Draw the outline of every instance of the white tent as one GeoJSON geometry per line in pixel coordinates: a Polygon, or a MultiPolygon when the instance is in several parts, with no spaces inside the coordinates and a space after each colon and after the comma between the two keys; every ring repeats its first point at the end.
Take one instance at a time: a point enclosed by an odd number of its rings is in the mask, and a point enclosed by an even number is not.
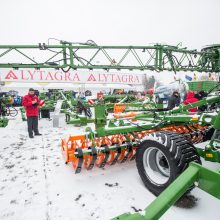
{"type": "Polygon", "coordinates": [[[127,84],[109,84],[105,87],[109,88],[118,89],[132,89],[132,86],[131,86],[127,84]]]}
{"type": "Polygon", "coordinates": [[[50,83],[45,86],[43,87],[46,89],[77,89],[81,88],[81,85],[80,84],[64,83],[50,83]]]}
{"type": "Polygon", "coordinates": [[[42,88],[42,85],[40,85],[36,83],[26,83],[12,82],[12,83],[4,85],[3,89],[4,88],[35,88],[37,89],[42,88]]]}
{"type": "Polygon", "coordinates": [[[83,88],[98,89],[131,89],[132,87],[132,86],[125,84],[83,84],[82,88],[83,86],[83,88]]]}
{"type": "Polygon", "coordinates": [[[144,91],[145,89],[144,85],[138,85],[131,87],[134,89],[132,90],[140,91],[144,91]]]}
{"type": "Polygon", "coordinates": [[[82,88],[89,89],[103,89],[108,88],[108,86],[103,84],[82,84],[82,88]]]}

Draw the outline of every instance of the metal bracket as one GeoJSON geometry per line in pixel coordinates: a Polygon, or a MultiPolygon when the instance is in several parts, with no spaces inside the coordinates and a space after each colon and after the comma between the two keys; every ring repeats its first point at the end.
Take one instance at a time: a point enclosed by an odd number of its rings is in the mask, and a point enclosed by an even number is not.
{"type": "Polygon", "coordinates": [[[55,107],[53,119],[53,127],[59,128],[57,127],[59,127],[59,123],[60,113],[63,101],[64,100],[58,100],[55,107]]]}

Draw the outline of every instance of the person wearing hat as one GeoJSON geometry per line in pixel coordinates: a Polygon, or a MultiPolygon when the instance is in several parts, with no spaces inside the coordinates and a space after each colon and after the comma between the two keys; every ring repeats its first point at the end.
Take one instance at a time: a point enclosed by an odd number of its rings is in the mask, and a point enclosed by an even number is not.
{"type": "Polygon", "coordinates": [[[168,110],[171,110],[176,107],[180,105],[180,101],[181,101],[179,92],[178,91],[174,91],[172,95],[169,99],[168,102],[168,107],[167,105],[168,110]]]}
{"type": "Polygon", "coordinates": [[[25,108],[26,112],[28,129],[29,138],[34,138],[34,136],[40,136],[43,135],[39,133],[38,126],[39,106],[41,106],[45,103],[43,101],[39,100],[39,99],[35,93],[35,89],[31,88],[29,89],[29,93],[23,97],[23,101],[22,103],[25,108]],[[33,136],[33,131],[34,133],[34,135],[33,136]]]}

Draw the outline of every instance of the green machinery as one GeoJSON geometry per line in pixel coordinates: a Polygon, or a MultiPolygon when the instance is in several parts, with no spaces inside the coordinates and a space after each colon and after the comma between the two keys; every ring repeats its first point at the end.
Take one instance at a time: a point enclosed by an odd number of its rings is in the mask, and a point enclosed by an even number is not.
{"type": "MultiPolygon", "coordinates": [[[[160,218],[182,195],[184,195],[187,190],[194,184],[199,188],[213,196],[218,199],[220,199],[220,192],[219,188],[220,176],[220,170],[213,171],[206,168],[197,163],[191,162],[188,167],[169,187],[159,195],[159,197],[146,208],[141,214],[137,213],[133,214],[126,213],[113,219],[118,220],[156,220],[160,218]]],[[[219,147],[219,141],[218,144],[219,147]]]]}
{"type": "MultiPolygon", "coordinates": [[[[54,111],[57,100],[62,99],[63,101],[61,112],[66,114],[66,122],[69,124],[76,124],[85,125],[95,121],[95,119],[91,119],[92,113],[90,108],[100,109],[103,107],[96,107],[102,105],[106,110],[106,112],[111,112],[117,108],[116,111],[120,110],[121,111],[137,111],[151,109],[162,108],[162,105],[159,105],[150,100],[146,102],[141,101],[137,101],[135,95],[129,94],[117,95],[119,94],[113,95],[104,95],[102,100],[97,99],[93,99],[91,104],[87,99],[72,98],[72,91],[53,90],[51,91],[49,97],[47,92],[40,93],[39,97],[41,100],[45,100],[45,105],[39,109],[44,110],[54,111]],[[84,112],[84,115],[81,114],[84,112]]],[[[22,117],[24,121],[25,119],[24,110],[21,108],[22,117]]],[[[100,115],[97,112],[96,115],[100,115]]]]}
{"type": "Polygon", "coordinates": [[[71,102],[74,106],[76,103],[76,99],[75,101],[72,97],[72,91],[64,91],[56,89],[46,92],[42,92],[39,94],[39,98],[40,100],[44,100],[45,102],[44,107],[43,105],[41,109],[47,109],[51,111],[53,111],[57,102],[57,100],[62,99],[63,101],[63,97],[65,94],[65,98],[64,101],[62,105],[62,109],[64,109],[68,107],[67,101],[71,101],[71,102]]]}
{"type": "MultiPolygon", "coordinates": [[[[135,135],[137,139],[141,139],[145,135],[154,131],[161,130],[168,130],[175,131],[181,133],[185,133],[203,130],[212,124],[216,117],[217,116],[213,112],[209,113],[203,113],[200,115],[191,115],[187,110],[191,108],[206,105],[219,104],[220,100],[219,96],[211,96],[206,99],[184,106],[182,105],[175,109],[168,111],[155,112],[148,111],[138,112],[131,114],[116,114],[115,118],[107,119],[106,111],[104,107],[100,105],[95,108],[95,113],[96,117],[89,122],[95,122],[96,130],[93,132],[91,128],[87,128],[86,136],[84,138],[89,138],[91,142],[90,144],[94,144],[96,137],[107,139],[109,138],[109,143],[113,142],[110,139],[114,139],[113,135],[125,135],[121,138],[131,143],[131,138],[127,136],[133,136],[132,139],[133,140],[135,135]],[[141,123],[136,122],[141,120],[141,123]],[[137,132],[137,134],[133,133],[137,132]]],[[[82,150],[85,152],[91,152],[86,148],[82,150]]],[[[203,138],[201,140],[206,136],[206,133],[202,134],[201,132],[203,138]]],[[[70,153],[73,154],[75,149],[72,149],[70,153]]],[[[120,142],[119,140],[114,140],[115,143],[120,142]]],[[[73,138],[74,142],[78,138],[73,138]]],[[[219,158],[218,154],[216,154],[216,158],[219,158]]],[[[208,160],[208,156],[203,156],[208,160]]],[[[81,140],[81,135],[78,139],[81,140]]],[[[80,120],[79,118],[74,120],[80,120]]]]}
{"type": "Polygon", "coordinates": [[[220,178],[220,174],[202,167],[200,157],[213,162],[220,162],[220,129],[219,125],[220,115],[217,108],[210,111],[198,114],[190,114],[187,110],[193,107],[197,107],[205,105],[220,104],[220,98],[218,94],[207,97],[207,98],[189,105],[182,105],[175,109],[169,111],[153,112],[146,111],[131,115],[127,118],[126,114],[119,114],[116,118],[108,120],[102,106],[97,110],[96,125],[98,125],[94,131],[88,127],[85,135],[70,136],[68,140],[62,139],[62,148],[66,163],[71,162],[77,173],[81,172],[83,167],[89,170],[96,166],[102,168],[106,165],[114,165],[116,162],[123,163],[127,160],[133,160],[136,156],[136,162],[139,174],[147,188],[155,195],[160,195],[157,200],[142,213],[129,214],[127,213],[114,219],[157,219],[189,189],[196,182],[200,188],[206,191],[217,198],[220,198],[220,193],[218,183],[220,178]],[[210,140],[209,144],[204,148],[196,147],[192,144],[206,141],[210,140]],[[161,192],[171,184],[164,193],[161,192]]]}
{"type": "Polygon", "coordinates": [[[220,45],[213,45],[205,47],[200,51],[195,50],[191,50],[177,46],[163,45],[158,44],[151,46],[100,46],[91,41],[84,43],[77,43],[64,41],[60,41],[60,44],[54,45],[41,44],[37,45],[0,45],[0,68],[59,68],[66,72],[69,69],[98,69],[111,70],[109,69],[120,70],[126,69],[133,70],[149,70],[162,71],[166,70],[171,71],[187,71],[210,72],[219,72],[220,66],[220,55],[219,51],[220,45]],[[18,56],[13,56],[13,61],[8,60],[8,57],[14,53],[18,56]],[[34,60],[32,55],[36,58],[34,60]],[[99,64],[97,61],[98,58],[99,64]]]}
{"type": "MultiPolygon", "coordinates": [[[[40,107],[40,112],[49,111],[49,112],[54,111],[56,104],[58,100],[63,100],[61,111],[65,113],[66,112],[68,112],[71,108],[71,111],[69,111],[75,115],[76,116],[78,99],[72,97],[72,91],[53,90],[51,90],[50,93],[42,92],[39,95],[39,99],[45,101],[45,103],[44,105],[40,107]]],[[[22,107],[21,106],[20,110],[23,122],[24,121],[26,121],[26,117],[24,108],[22,107]]],[[[89,104],[85,101],[81,100],[82,103],[87,107],[89,104]]]]}
{"type": "MultiPolygon", "coordinates": [[[[94,103],[91,105],[86,104],[84,108],[92,107],[94,110],[95,115],[92,119],[92,114],[89,114],[90,117],[88,117],[88,114],[83,115],[72,111],[64,110],[63,111],[66,115],[66,122],[69,124],[82,125],[86,125],[89,123],[95,123],[96,128],[100,125],[97,123],[101,120],[97,120],[97,118],[102,118],[102,121],[106,120],[107,120],[107,116],[112,113],[112,111],[115,113],[127,112],[132,111],[136,112],[137,111],[150,111],[163,110],[163,105],[159,104],[157,104],[154,102],[150,100],[143,101],[139,101],[135,99],[131,99],[127,96],[125,96],[120,100],[119,98],[115,99],[119,102],[115,103],[113,100],[113,103],[107,102],[109,103],[105,103],[105,100],[94,100],[94,103]]],[[[70,109],[74,109],[74,106],[70,105],[70,109]]],[[[102,122],[100,126],[103,126],[103,122],[102,122]]]]}
{"type": "MultiPolygon", "coordinates": [[[[158,219],[174,204],[193,186],[197,187],[208,193],[218,199],[220,199],[220,190],[219,186],[220,178],[220,169],[214,170],[214,171],[201,166],[199,158],[197,157],[195,162],[190,162],[187,167],[162,193],[158,193],[158,191],[154,191],[154,195],[159,195],[141,214],[137,213],[133,214],[127,213],[117,217],[114,219],[129,220],[136,220],[140,219],[154,220],[158,219]]],[[[220,111],[217,116],[213,118],[212,125],[215,131],[211,139],[207,145],[203,149],[197,148],[198,155],[210,161],[215,162],[220,162],[220,111]]],[[[155,146],[159,149],[161,142],[156,139],[152,141],[147,140],[142,143],[145,147],[146,152],[150,147],[146,145],[155,146]]],[[[141,165],[137,163],[138,169],[144,179],[143,172],[140,167],[141,165]]],[[[139,156],[144,158],[144,151],[139,156]]],[[[168,147],[165,143],[161,143],[164,147],[168,147]]],[[[144,184],[149,186],[149,181],[144,184]]],[[[172,140],[168,133],[167,137],[168,137],[172,140]]],[[[184,136],[181,136],[184,138],[181,140],[186,140],[184,136]]],[[[173,154],[170,158],[175,158],[173,154]]],[[[191,144],[189,141],[187,144],[191,144]]]]}
{"type": "Polygon", "coordinates": [[[19,109],[21,114],[22,120],[23,121],[27,121],[27,117],[26,116],[24,107],[20,107],[19,109]]]}
{"type": "Polygon", "coordinates": [[[207,80],[205,81],[191,81],[187,82],[189,89],[187,90],[191,91],[195,91],[200,92],[198,91],[203,91],[207,92],[214,87],[217,86],[218,82],[217,81],[207,80]]]}
{"type": "MultiPolygon", "coordinates": [[[[83,125],[84,126],[90,123],[94,123],[96,128],[100,127],[101,126],[102,127],[107,124],[108,117],[109,113],[109,108],[111,109],[112,104],[105,104],[101,103],[97,102],[99,103],[94,103],[92,107],[94,108],[94,117],[88,117],[85,115],[80,115],[70,111],[63,111],[66,115],[66,120],[67,124],[79,125],[83,125]]],[[[161,104],[157,104],[153,102],[145,102],[147,103],[139,102],[132,102],[130,103],[115,103],[114,106],[115,113],[113,114],[115,115],[119,113],[132,111],[133,112],[142,112],[147,111],[148,113],[150,112],[154,112],[159,110],[163,110],[162,106],[161,104]]]]}
{"type": "MultiPolygon", "coordinates": [[[[108,164],[112,165],[118,162],[122,163],[128,160],[136,159],[138,171],[146,187],[156,195],[160,195],[151,206],[145,210],[143,216],[138,213],[134,215],[126,214],[115,219],[157,219],[182,195],[196,182],[197,186],[220,199],[219,184],[219,170],[215,172],[200,166],[200,157],[219,163],[219,129],[220,119],[219,111],[203,113],[197,116],[188,114],[187,109],[205,104],[214,104],[219,102],[219,95],[205,99],[200,102],[185,106],[166,112],[144,112],[129,116],[130,118],[122,119],[120,114],[117,119],[106,120],[105,109],[100,107],[96,118],[98,126],[94,132],[91,128],[86,128],[86,134],[75,136],[70,136],[68,140],[62,140],[62,149],[66,162],[71,162],[78,174],[84,165],[88,170],[93,168],[95,164],[101,168],[108,164]],[[197,143],[211,138],[209,144],[203,149],[195,148],[192,142],[197,143]],[[158,184],[155,172],[161,177],[158,184]],[[161,193],[166,188],[168,189],[161,193]]],[[[81,43],[60,41],[60,44],[54,45],[41,44],[37,45],[0,45],[0,68],[34,68],[38,69],[51,68],[60,69],[67,73],[70,69],[109,70],[132,70],[171,71],[176,72],[181,71],[213,72],[218,73],[220,69],[220,45],[207,46],[200,50],[192,50],[175,46],[157,44],[150,46],[100,46],[92,41],[81,43]],[[8,55],[15,53],[18,55],[13,57],[13,61],[8,60],[8,55]]]]}
{"type": "MultiPolygon", "coordinates": [[[[11,115],[10,108],[6,106],[13,103],[13,99],[11,97],[7,96],[2,96],[4,97],[0,97],[0,127],[6,127],[8,124],[8,120],[7,116],[14,116],[13,111],[11,115]]],[[[15,111],[17,111],[16,108],[15,111]]]]}

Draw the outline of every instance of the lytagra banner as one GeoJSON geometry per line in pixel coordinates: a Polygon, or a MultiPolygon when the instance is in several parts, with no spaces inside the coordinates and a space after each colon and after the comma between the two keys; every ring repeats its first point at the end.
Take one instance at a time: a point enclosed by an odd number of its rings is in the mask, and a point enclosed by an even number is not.
{"type": "Polygon", "coordinates": [[[110,84],[114,83],[121,84],[133,84],[135,85],[142,84],[143,79],[143,75],[141,74],[129,73],[115,72],[93,71],[77,71],[71,70],[67,72],[64,72],[60,70],[50,69],[39,69],[41,70],[33,69],[17,69],[19,70],[11,69],[0,69],[0,73],[1,81],[8,82],[58,82],[81,83],[91,83],[96,84],[94,83],[110,84]]]}

